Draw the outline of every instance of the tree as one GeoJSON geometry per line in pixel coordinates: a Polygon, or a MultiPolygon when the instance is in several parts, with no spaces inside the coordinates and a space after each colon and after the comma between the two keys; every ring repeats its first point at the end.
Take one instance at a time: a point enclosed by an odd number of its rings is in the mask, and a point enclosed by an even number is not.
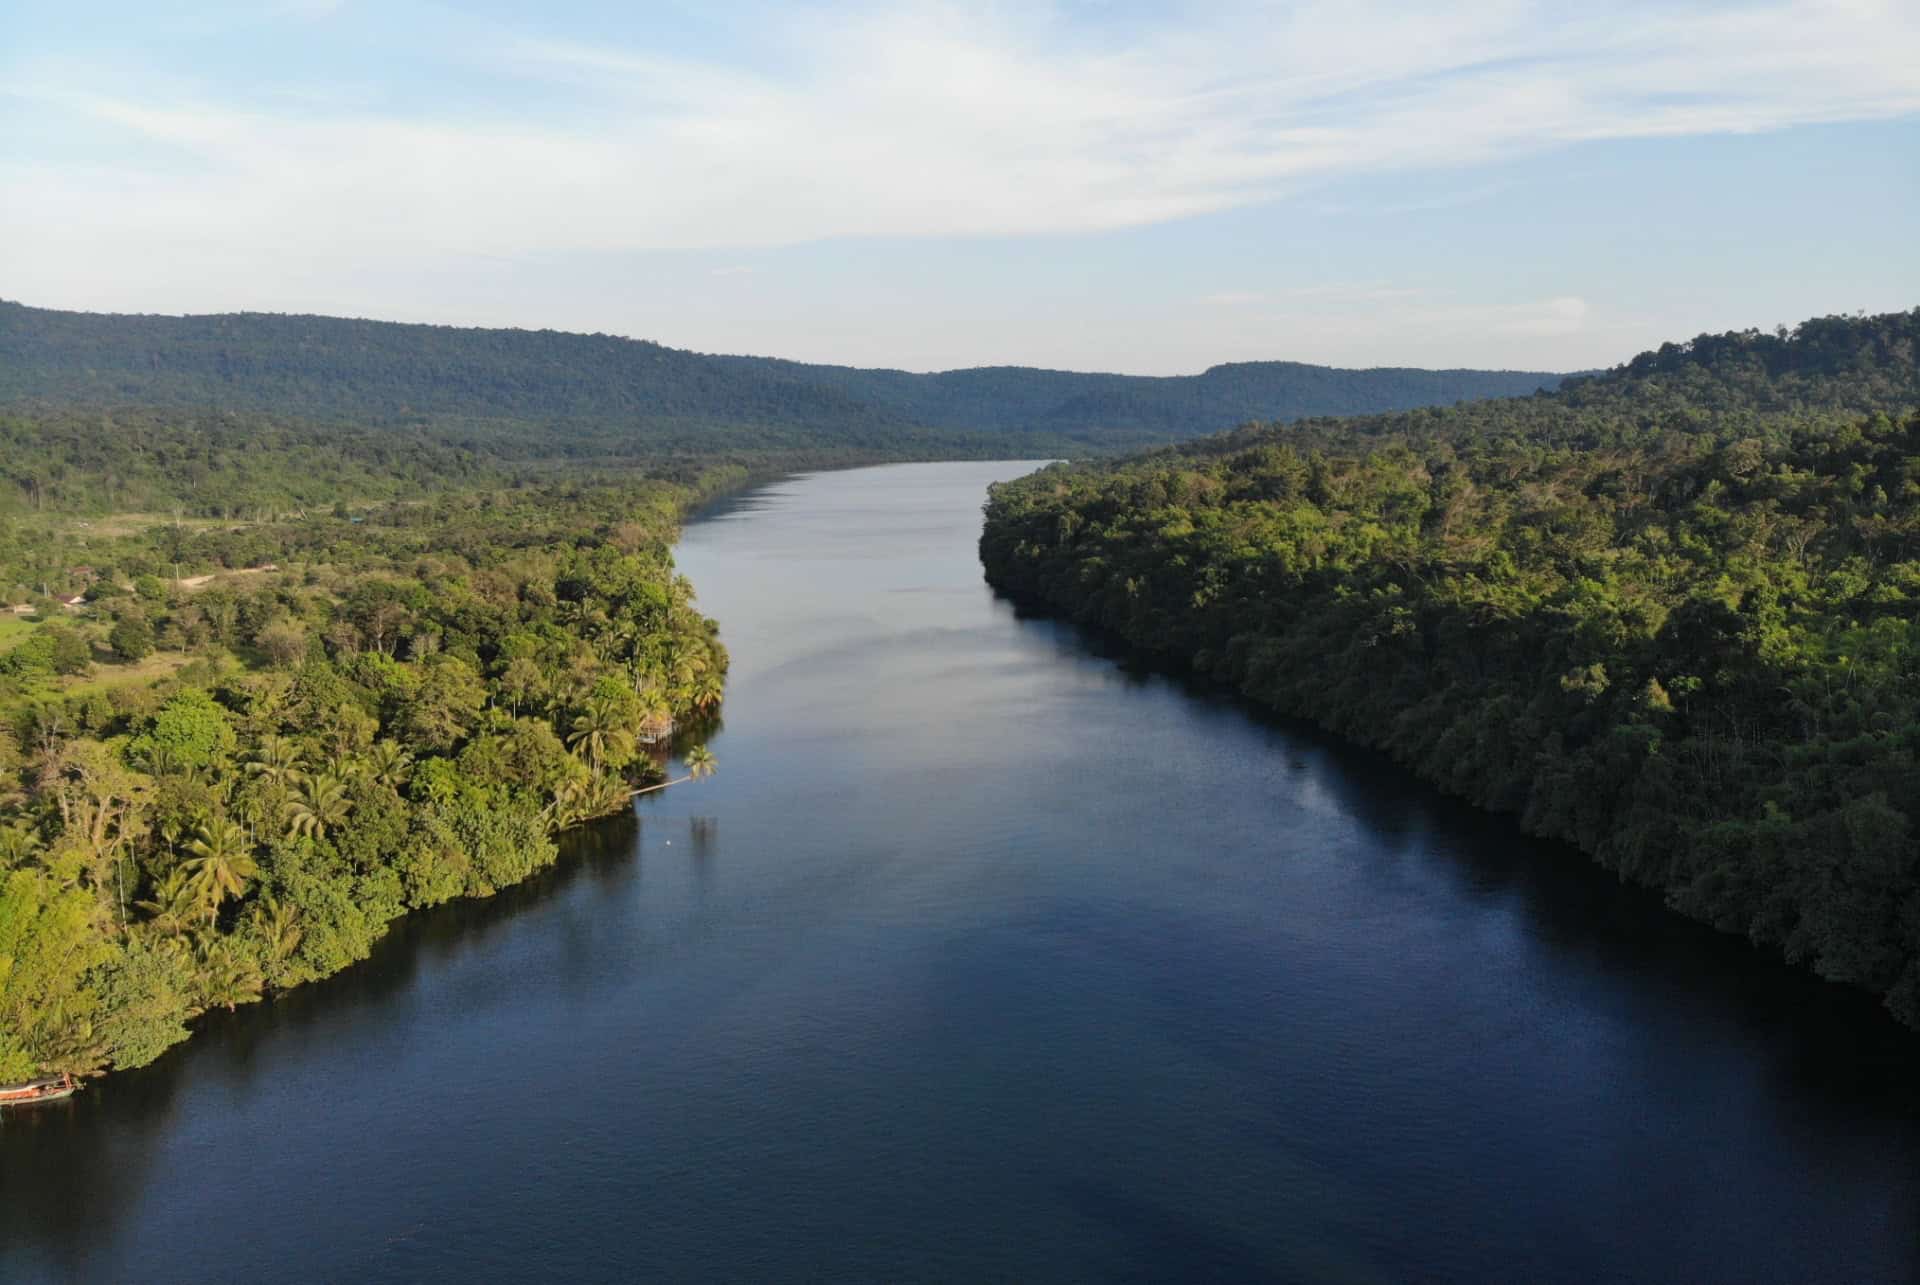
{"type": "Polygon", "coordinates": [[[331,771],[314,774],[301,781],[288,811],[288,831],[290,835],[324,839],[331,830],[345,823],[350,810],[346,782],[331,771]]]}
{"type": "Polygon", "coordinates": [[[98,1006],[97,996],[87,983],[89,969],[112,956],[109,942],[94,929],[94,900],[79,889],[61,886],[46,872],[26,867],[9,872],[0,883],[0,1080],[26,1079],[51,1064],[76,1035],[87,1035],[98,1006]]]}
{"type": "Polygon", "coordinates": [[[290,958],[299,945],[303,931],[298,910],[269,892],[259,896],[247,926],[260,945],[262,957],[271,964],[278,964],[290,958]]]}
{"type": "Polygon", "coordinates": [[[303,758],[297,742],[270,732],[260,740],[246,769],[249,773],[270,781],[289,783],[296,783],[302,775],[303,758]]]}
{"type": "Polygon", "coordinates": [[[118,621],[109,632],[108,643],[116,657],[123,662],[132,663],[145,658],[155,650],[153,631],[145,620],[137,617],[126,617],[118,621]]]}
{"type": "Polygon", "coordinates": [[[631,792],[635,796],[654,792],[674,785],[691,782],[712,775],[717,769],[717,759],[703,746],[694,746],[686,755],[685,762],[687,769],[686,775],[641,788],[631,792]]]}
{"type": "Polygon", "coordinates": [[[147,927],[154,934],[167,938],[183,936],[190,932],[193,923],[203,911],[190,884],[187,870],[176,867],[165,874],[157,883],[150,898],[138,901],[137,906],[148,913],[147,927]]]}
{"type": "Polygon", "coordinates": [[[567,740],[568,746],[586,759],[597,772],[610,768],[616,770],[630,761],[635,749],[634,738],[627,725],[628,713],[618,702],[603,695],[594,699],[573,719],[567,740]]]}
{"type": "Polygon", "coordinates": [[[200,826],[197,837],[188,845],[193,857],[182,864],[187,876],[187,891],[211,924],[225,900],[243,897],[249,882],[259,874],[245,829],[223,818],[214,818],[200,826]]]}
{"type": "Polygon", "coordinates": [[[101,999],[102,1016],[96,1028],[108,1057],[116,1068],[133,1068],[149,1064],[170,1047],[189,1037],[185,1022],[199,1011],[192,998],[195,988],[191,953],[170,945],[158,946],[136,939],[99,968],[94,976],[101,999]]]}
{"type": "Polygon", "coordinates": [[[509,660],[498,681],[501,694],[506,697],[513,713],[518,715],[525,706],[538,702],[544,695],[546,688],[545,676],[536,662],[529,656],[516,656],[509,660]]]}
{"type": "Polygon", "coordinates": [[[83,673],[91,666],[92,650],[78,632],[62,624],[48,624],[40,633],[47,639],[49,664],[54,673],[65,676],[83,673]]]}
{"type": "Polygon", "coordinates": [[[283,619],[266,625],[256,636],[256,643],[273,664],[285,668],[297,664],[307,653],[307,632],[302,626],[291,620],[283,619]]]}
{"type": "Polygon", "coordinates": [[[399,744],[390,740],[379,740],[373,744],[359,762],[368,779],[381,786],[397,791],[403,788],[411,777],[414,757],[399,744]]]}
{"type": "Polygon", "coordinates": [[[710,668],[699,673],[692,682],[690,692],[692,703],[703,712],[710,711],[720,703],[724,694],[724,681],[718,673],[710,668]]]}
{"type": "Polygon", "coordinates": [[[196,950],[199,991],[208,1006],[220,1006],[232,1011],[240,1004],[260,999],[264,982],[259,966],[229,939],[210,932],[200,936],[196,950]]]}
{"type": "Polygon", "coordinates": [[[47,741],[37,771],[37,794],[51,802],[60,820],[59,834],[49,846],[42,862],[65,882],[84,884],[124,916],[125,884],[121,858],[146,832],[152,780],[128,769],[118,754],[101,742],[83,739],[47,741]]]}
{"type": "Polygon", "coordinates": [[[21,866],[33,860],[43,847],[40,837],[32,828],[18,821],[13,821],[0,826],[0,873],[21,866]]]}
{"type": "Polygon", "coordinates": [[[402,711],[401,722],[409,737],[416,745],[429,750],[445,751],[454,747],[470,730],[485,704],[486,692],[485,685],[471,664],[456,655],[438,654],[424,663],[420,684],[402,711]]]}
{"type": "Polygon", "coordinates": [[[162,756],[175,768],[206,768],[230,755],[235,747],[237,737],[225,711],[204,690],[187,687],[171,698],[156,712],[147,729],[133,744],[132,751],[136,756],[162,756]]]}

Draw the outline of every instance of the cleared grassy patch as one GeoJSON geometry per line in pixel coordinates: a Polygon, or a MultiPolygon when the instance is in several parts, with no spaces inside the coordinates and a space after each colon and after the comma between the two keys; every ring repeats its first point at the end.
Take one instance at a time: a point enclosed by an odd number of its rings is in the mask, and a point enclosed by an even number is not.
{"type": "Polygon", "coordinates": [[[0,653],[4,653],[26,639],[39,626],[39,622],[7,611],[0,610],[0,653]]]}
{"type": "Polygon", "coordinates": [[[241,568],[186,577],[175,583],[181,592],[191,593],[210,586],[221,587],[236,587],[251,580],[257,581],[262,577],[279,574],[278,569],[271,571],[261,568],[241,568]]]}
{"type": "Polygon", "coordinates": [[[149,684],[171,676],[190,663],[193,657],[186,652],[157,652],[133,664],[96,664],[93,674],[57,679],[50,687],[63,696],[84,696],[124,687],[149,684]]]}
{"type": "Polygon", "coordinates": [[[153,527],[177,525],[185,529],[204,530],[217,527],[236,528],[250,524],[239,520],[187,517],[175,518],[172,514],[132,512],[82,518],[78,517],[66,518],[60,524],[67,530],[82,537],[119,538],[139,534],[153,527]]]}

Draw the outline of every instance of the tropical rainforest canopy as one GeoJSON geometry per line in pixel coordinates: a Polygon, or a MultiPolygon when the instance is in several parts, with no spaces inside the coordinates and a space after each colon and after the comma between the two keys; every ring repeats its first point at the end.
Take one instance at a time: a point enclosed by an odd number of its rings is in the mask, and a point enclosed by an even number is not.
{"type": "Polygon", "coordinates": [[[719,705],[727,656],[668,554],[683,506],[745,476],[722,468],[688,482],[602,476],[349,507],[241,523],[186,520],[0,528],[0,565],[17,578],[52,573],[87,586],[77,611],[35,596],[36,614],[0,616],[0,1079],[142,1065],[186,1035],[189,1018],[329,974],[361,958],[402,911],[505,887],[555,859],[554,834],[575,822],[624,808],[634,786],[658,779],[676,725],[696,724],[719,705]]]}

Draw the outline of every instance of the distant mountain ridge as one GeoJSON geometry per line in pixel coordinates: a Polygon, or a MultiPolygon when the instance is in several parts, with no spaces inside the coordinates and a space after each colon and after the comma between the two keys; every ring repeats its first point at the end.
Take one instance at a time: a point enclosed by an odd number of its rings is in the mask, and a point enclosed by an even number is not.
{"type": "Polygon", "coordinates": [[[1496,397],[1523,396],[1557,387],[1565,376],[1540,372],[1394,368],[1342,369],[1283,360],[1221,364],[1192,376],[1142,376],[997,366],[918,374],[903,371],[806,364],[752,356],[714,358],[745,370],[776,367],[796,378],[838,389],[867,404],[887,407],[917,423],[934,427],[1079,433],[1094,430],[1125,430],[1168,438],[1185,438],[1248,422],[1373,413],[1496,397]]]}
{"type": "Polygon", "coordinates": [[[1525,394],[1559,386],[1562,375],[1539,372],[1395,369],[1349,370],[1282,361],[1223,364],[1194,376],[1154,377],[993,366],[928,374],[801,363],[774,358],[699,354],[648,341],[546,330],[480,329],[287,314],[247,313],[180,316],[67,312],[0,301],[0,403],[48,402],[266,412],[310,419],[381,423],[446,420],[590,426],[598,435],[669,436],[682,448],[705,430],[751,431],[784,443],[898,439],[925,449],[961,435],[1004,434],[1105,449],[1193,437],[1247,422],[1370,413],[1525,394]]]}

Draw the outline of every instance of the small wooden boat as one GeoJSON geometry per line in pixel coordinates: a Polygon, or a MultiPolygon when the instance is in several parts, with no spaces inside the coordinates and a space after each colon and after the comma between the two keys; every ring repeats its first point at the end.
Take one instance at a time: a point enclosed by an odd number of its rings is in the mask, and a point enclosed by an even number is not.
{"type": "Polygon", "coordinates": [[[0,1107],[28,1105],[70,1097],[81,1086],[69,1074],[42,1078],[16,1085],[0,1085],[0,1107]]]}

